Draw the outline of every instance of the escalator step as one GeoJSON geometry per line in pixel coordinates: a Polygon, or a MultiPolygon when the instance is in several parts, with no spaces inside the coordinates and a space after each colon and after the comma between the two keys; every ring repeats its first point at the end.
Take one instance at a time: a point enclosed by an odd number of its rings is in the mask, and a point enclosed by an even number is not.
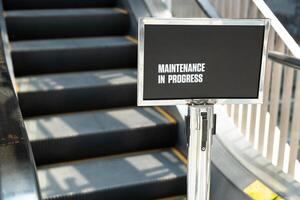
{"type": "Polygon", "coordinates": [[[19,88],[18,93],[19,101],[23,117],[28,117],[38,115],[44,115],[57,113],[72,112],[88,110],[92,110],[119,106],[117,107],[136,105],[136,69],[116,69],[114,70],[106,70],[86,72],[69,73],[33,76],[18,78],[17,83],[19,88]]]}
{"type": "Polygon", "coordinates": [[[24,9],[39,9],[60,8],[77,8],[96,7],[111,7],[116,5],[117,4],[117,0],[3,0],[3,5],[5,10],[24,9]]]}
{"type": "Polygon", "coordinates": [[[176,137],[176,124],[171,123],[167,119],[154,109],[150,108],[124,108],[120,109],[115,109],[57,115],[34,118],[25,120],[26,127],[31,143],[36,163],[39,165],[87,158],[136,151],[174,146],[176,137]]]}
{"type": "Polygon", "coordinates": [[[93,70],[120,68],[125,68],[136,67],[137,59],[137,45],[125,37],[92,37],[90,38],[54,39],[42,40],[20,41],[12,42],[11,44],[14,69],[16,76],[21,76],[37,74],[67,72],[93,70]]]}
{"type": "Polygon", "coordinates": [[[129,23],[129,18],[126,12],[117,8],[114,9],[110,8],[86,8],[84,9],[60,9],[38,10],[21,10],[5,12],[8,31],[11,40],[24,40],[37,39],[54,38],[77,37],[91,36],[116,35],[125,35],[128,33],[129,23]]]}
{"type": "Polygon", "coordinates": [[[152,199],[185,194],[186,188],[186,169],[183,163],[175,156],[171,150],[158,150],[156,151],[122,155],[97,159],[93,159],[55,165],[45,166],[38,170],[38,175],[43,199],[67,200],[80,200],[87,199],[91,200],[106,199],[152,199]]]}

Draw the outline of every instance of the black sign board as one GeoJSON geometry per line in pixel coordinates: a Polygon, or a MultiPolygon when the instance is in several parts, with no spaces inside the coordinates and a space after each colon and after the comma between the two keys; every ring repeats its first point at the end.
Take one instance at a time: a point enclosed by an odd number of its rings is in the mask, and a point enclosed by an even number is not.
{"type": "Polygon", "coordinates": [[[161,19],[145,18],[140,20],[139,44],[138,101],[138,105],[163,105],[186,104],[193,100],[214,100],[221,103],[262,103],[262,98],[263,78],[266,58],[267,42],[267,36],[269,28],[269,20],[261,19],[244,19],[240,20],[224,19],[161,19]]]}

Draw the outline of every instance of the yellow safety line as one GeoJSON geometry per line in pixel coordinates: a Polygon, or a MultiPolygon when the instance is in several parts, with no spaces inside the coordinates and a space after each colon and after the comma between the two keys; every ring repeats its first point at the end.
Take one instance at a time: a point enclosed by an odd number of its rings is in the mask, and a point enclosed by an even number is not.
{"type": "Polygon", "coordinates": [[[118,8],[116,8],[112,9],[116,11],[124,14],[128,14],[128,11],[124,9],[118,8]]]}
{"type": "Polygon", "coordinates": [[[154,107],[156,111],[157,111],[167,119],[170,123],[175,124],[177,123],[175,119],[168,113],[160,107],[154,107]]]}
{"type": "MultiPolygon", "coordinates": [[[[166,118],[167,118],[170,123],[176,124],[177,122],[171,115],[160,107],[155,107],[153,108],[157,111],[166,118]]],[[[178,149],[174,148],[171,149],[174,154],[175,154],[186,166],[188,162],[186,158],[183,153],[181,153],[178,149]]]]}
{"type": "MultiPolygon", "coordinates": [[[[166,118],[167,118],[170,123],[176,124],[177,122],[171,115],[160,107],[155,107],[153,108],[157,111],[166,118]]],[[[186,166],[188,162],[184,154],[177,149],[175,148],[173,148],[171,149],[174,154],[175,154],[186,166]]]]}
{"type": "Polygon", "coordinates": [[[138,44],[138,40],[134,37],[129,35],[125,37],[127,38],[125,39],[127,39],[132,42],[136,44],[138,44]]]}
{"type": "Polygon", "coordinates": [[[184,154],[176,148],[173,148],[171,149],[174,154],[186,165],[188,164],[188,161],[184,154]]]}

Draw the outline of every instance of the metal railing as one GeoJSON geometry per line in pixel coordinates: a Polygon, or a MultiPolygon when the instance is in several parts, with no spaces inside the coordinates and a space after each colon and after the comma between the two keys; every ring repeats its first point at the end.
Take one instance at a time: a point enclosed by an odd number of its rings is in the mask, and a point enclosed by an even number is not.
{"type": "Polygon", "coordinates": [[[270,18],[272,26],[269,38],[269,57],[267,64],[265,75],[264,94],[264,103],[261,105],[231,105],[227,106],[228,113],[236,125],[252,144],[259,151],[276,166],[294,177],[295,177],[296,165],[298,173],[300,173],[299,161],[297,159],[299,148],[300,118],[300,70],[300,59],[300,48],[294,40],[282,25],[263,0],[177,0],[172,2],[172,12],[175,17],[211,17],[234,18],[270,18]]]}

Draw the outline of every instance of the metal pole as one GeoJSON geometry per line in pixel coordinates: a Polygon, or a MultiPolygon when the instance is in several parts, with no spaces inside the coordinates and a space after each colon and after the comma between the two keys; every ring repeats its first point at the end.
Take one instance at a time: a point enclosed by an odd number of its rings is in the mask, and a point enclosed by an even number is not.
{"type": "Polygon", "coordinates": [[[212,136],[213,127],[214,119],[213,109],[213,105],[189,105],[190,123],[190,134],[189,138],[188,161],[188,200],[209,200],[210,186],[210,172],[212,136]]]}

